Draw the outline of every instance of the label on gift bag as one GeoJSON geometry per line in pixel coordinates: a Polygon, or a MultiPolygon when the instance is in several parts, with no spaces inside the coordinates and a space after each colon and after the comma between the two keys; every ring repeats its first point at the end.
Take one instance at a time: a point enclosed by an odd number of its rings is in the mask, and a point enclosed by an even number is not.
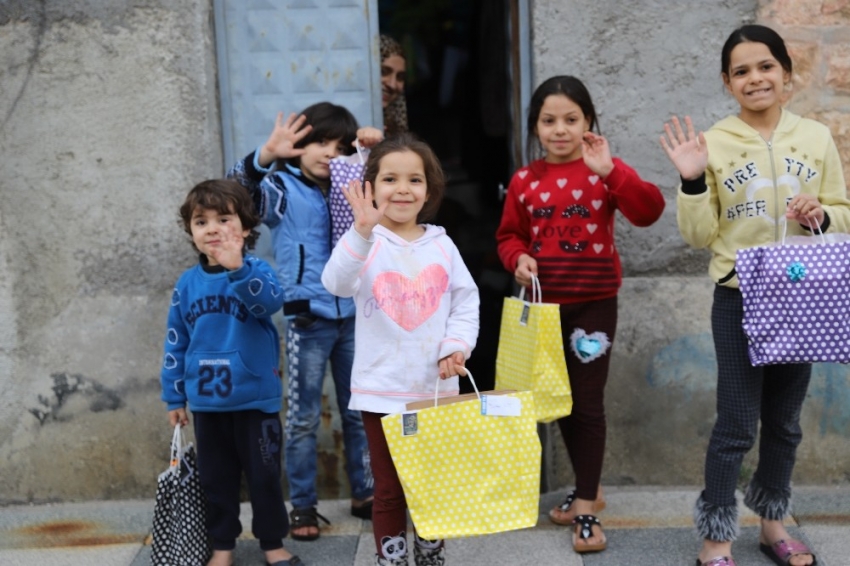
{"type": "Polygon", "coordinates": [[[418,416],[416,412],[401,413],[402,433],[403,437],[416,435],[418,431],[418,416]]]}
{"type": "Polygon", "coordinates": [[[530,306],[528,303],[524,303],[523,307],[519,321],[519,324],[523,326],[527,326],[530,310],[530,306]]]}
{"type": "Polygon", "coordinates": [[[487,416],[521,416],[522,410],[520,398],[503,395],[481,395],[481,414],[487,416]]]}

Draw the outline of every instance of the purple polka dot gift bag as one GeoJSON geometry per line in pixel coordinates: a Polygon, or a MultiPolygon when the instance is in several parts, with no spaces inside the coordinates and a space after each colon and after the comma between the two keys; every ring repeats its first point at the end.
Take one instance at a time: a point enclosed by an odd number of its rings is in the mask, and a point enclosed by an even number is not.
{"type": "Polygon", "coordinates": [[[737,252],[736,269],[743,300],[743,329],[749,341],[749,357],[754,366],[785,363],[835,362],[850,363],[850,234],[831,234],[812,236],[793,236],[776,243],[741,250],[737,252]]]}
{"type": "Polygon", "coordinates": [[[351,226],[354,220],[352,210],[341,190],[354,180],[362,180],[365,169],[365,162],[370,150],[361,148],[358,142],[356,153],[349,156],[340,156],[333,159],[329,162],[331,181],[329,193],[329,203],[331,220],[332,248],[351,226]]]}

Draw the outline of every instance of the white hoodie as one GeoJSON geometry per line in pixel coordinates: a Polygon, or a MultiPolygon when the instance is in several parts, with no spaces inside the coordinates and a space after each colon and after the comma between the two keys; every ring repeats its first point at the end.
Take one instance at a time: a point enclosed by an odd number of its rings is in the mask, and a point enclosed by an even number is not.
{"type": "MultiPolygon", "coordinates": [[[[439,376],[438,360],[460,350],[467,359],[476,343],[479,327],[479,296],[477,287],[454,244],[441,227],[423,224],[426,233],[411,243],[378,224],[374,229],[370,240],[365,240],[352,228],[340,239],[322,273],[322,283],[334,295],[354,298],[356,309],[354,362],[351,374],[351,398],[348,409],[382,413],[403,412],[406,403],[433,397],[439,376]]],[[[459,378],[452,377],[439,383],[440,396],[457,395],[459,378]]]]}

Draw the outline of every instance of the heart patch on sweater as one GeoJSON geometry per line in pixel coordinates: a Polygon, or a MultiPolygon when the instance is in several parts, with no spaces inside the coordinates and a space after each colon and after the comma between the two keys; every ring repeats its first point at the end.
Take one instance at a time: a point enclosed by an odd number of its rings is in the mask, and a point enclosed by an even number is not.
{"type": "Polygon", "coordinates": [[[598,331],[588,335],[584,329],[575,329],[570,337],[570,343],[573,352],[580,361],[584,363],[588,363],[606,354],[610,345],[610,341],[605,333],[598,331]]]}
{"type": "Polygon", "coordinates": [[[408,331],[414,330],[430,318],[438,309],[442,297],[448,288],[449,278],[445,269],[440,264],[430,264],[412,279],[401,273],[390,271],[379,274],[373,282],[372,291],[378,306],[389,318],[408,331]]]}

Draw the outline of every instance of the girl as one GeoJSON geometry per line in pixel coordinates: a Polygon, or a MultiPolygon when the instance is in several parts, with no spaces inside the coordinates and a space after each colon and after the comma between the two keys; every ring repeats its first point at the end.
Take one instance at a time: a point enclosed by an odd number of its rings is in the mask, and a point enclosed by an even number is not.
{"type": "Polygon", "coordinates": [[[826,126],[795,115],[782,108],[784,94],[791,87],[792,63],[781,37],[766,26],[746,25],[734,31],[723,46],[721,56],[721,76],[726,88],[741,106],[739,112],[718,122],[707,132],[696,135],[690,117],[685,117],[685,132],[676,116],[667,124],[660,143],[683,179],[677,200],[679,229],[686,242],[696,248],[711,248],[709,274],[716,283],[711,319],[718,365],[717,416],[706,455],[704,489],[695,506],[695,522],[703,543],[696,564],[714,566],[733,564],[730,548],[738,533],[735,491],[742,459],[755,442],[760,419],[761,429],[758,466],[746,491],[744,503],[761,517],[760,549],[777,564],[799,566],[817,563],[815,557],[803,543],[791,539],[782,522],[790,507],[790,480],[801,433],[799,418],[812,370],[809,364],[752,367],[747,352],[747,340],[742,329],[743,306],[735,270],[736,250],[781,239],[784,222],[789,234],[803,234],[810,222],[824,231],[846,232],[850,226],[850,209],[838,151],[826,126]]]}
{"type": "MultiPolygon", "coordinates": [[[[406,403],[433,397],[437,376],[448,382],[439,388],[442,396],[458,394],[457,374],[465,374],[464,366],[476,342],[479,324],[479,292],[454,243],[441,227],[420,223],[437,213],[444,190],[444,177],[436,156],[428,146],[407,133],[383,141],[370,152],[364,176],[365,187],[355,181],[344,193],[354,212],[354,224],[337,245],[322,274],[322,283],[335,295],[354,298],[356,308],[354,365],[352,369],[350,409],[362,411],[375,482],[373,521],[377,565],[407,565],[405,497],[388,450],[381,423],[382,415],[404,411],[406,403]]],[[[443,541],[428,541],[415,537],[414,554],[416,566],[441,565],[445,562],[443,541]]]]}
{"type": "Polygon", "coordinates": [[[573,545],[577,552],[605,550],[607,541],[594,514],[604,507],[599,486],[606,433],[603,396],[617,321],[617,295],[621,282],[621,267],[613,236],[616,209],[637,226],[647,226],[659,219],[665,202],[657,187],[644,181],[622,161],[611,156],[606,138],[590,131],[597,127],[595,110],[589,94],[582,82],[571,76],[555,76],[539,86],[531,98],[527,121],[529,165],[516,172],[511,180],[497,237],[499,257],[521,286],[529,286],[533,275],[539,278],[544,301],[559,303],[566,360],[574,403],[571,415],[558,421],[576,476],[576,487],[563,504],[551,510],[550,519],[557,524],[574,524],[573,545]],[[533,161],[542,149],[543,157],[533,161]]]}

